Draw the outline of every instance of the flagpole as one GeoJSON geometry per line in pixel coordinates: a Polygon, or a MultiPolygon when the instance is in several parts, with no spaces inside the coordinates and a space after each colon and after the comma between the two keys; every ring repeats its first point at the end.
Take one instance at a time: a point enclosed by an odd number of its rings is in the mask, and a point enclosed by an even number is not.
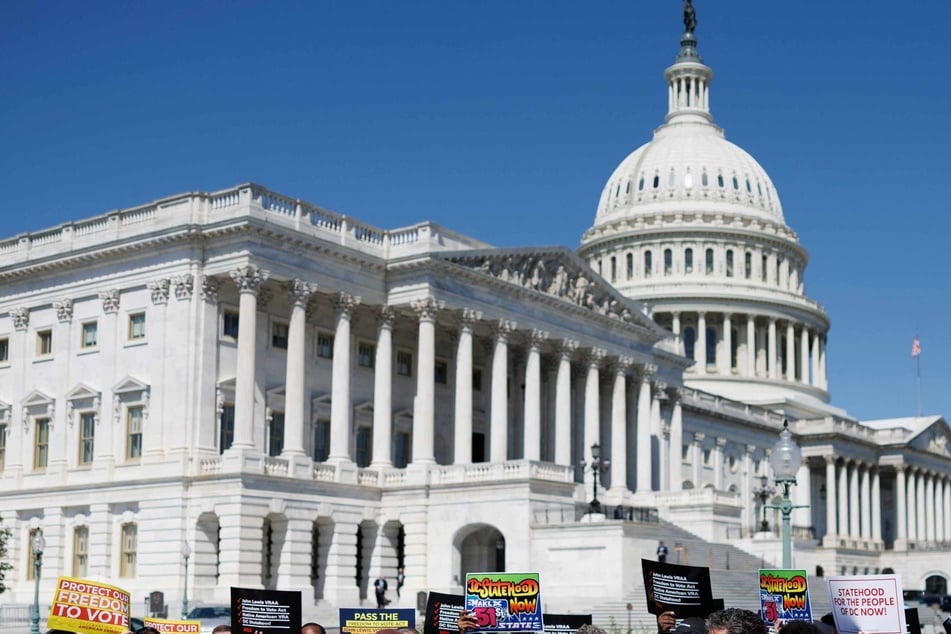
{"type": "Polygon", "coordinates": [[[917,371],[916,376],[917,398],[917,415],[919,418],[922,416],[921,399],[921,387],[920,364],[920,354],[916,356],[916,361],[917,371]]]}

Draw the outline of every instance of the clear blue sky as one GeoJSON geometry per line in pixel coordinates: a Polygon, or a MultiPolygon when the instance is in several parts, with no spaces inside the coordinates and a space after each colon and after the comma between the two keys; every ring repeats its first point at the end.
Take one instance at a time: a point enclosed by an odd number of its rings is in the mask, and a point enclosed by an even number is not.
{"type": "MultiPolygon", "coordinates": [[[[600,190],[616,165],[661,123],[667,104],[662,70],[673,61],[682,29],[680,0],[570,2],[559,0],[243,2],[37,2],[10,0],[0,6],[0,168],[3,237],[190,190],[215,190],[250,180],[388,229],[428,219],[500,246],[558,244],[575,247],[594,217],[600,190]]],[[[833,402],[861,418],[904,416],[915,413],[915,366],[909,353],[916,328],[921,331],[924,411],[951,415],[950,250],[951,135],[947,121],[951,90],[947,69],[951,4],[946,0],[839,2],[824,0],[697,0],[699,51],[715,73],[710,96],[716,121],[769,171],[781,195],[786,217],[811,255],[805,288],[830,314],[829,369],[833,402]]]]}

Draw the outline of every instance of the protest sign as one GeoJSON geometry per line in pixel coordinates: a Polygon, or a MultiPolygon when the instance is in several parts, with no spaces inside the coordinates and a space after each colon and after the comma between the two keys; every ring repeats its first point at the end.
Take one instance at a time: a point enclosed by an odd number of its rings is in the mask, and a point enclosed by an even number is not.
{"type": "Polygon", "coordinates": [[[60,577],[57,582],[55,594],[51,604],[48,626],[51,629],[63,630],[85,634],[123,634],[130,629],[130,597],[128,592],[119,588],[98,582],[68,577],[60,577]]]}
{"type": "Polygon", "coordinates": [[[773,625],[778,620],[782,625],[791,620],[812,621],[812,614],[807,582],[807,575],[806,570],[761,569],[759,573],[760,587],[761,618],[768,624],[773,625]]]}
{"type": "Polygon", "coordinates": [[[144,626],[148,627],[152,627],[160,632],[176,634],[176,633],[189,634],[200,634],[201,629],[201,625],[200,621],[194,620],[174,620],[144,617],[144,626]]]}
{"type": "Polygon", "coordinates": [[[545,634],[570,634],[574,632],[583,625],[592,624],[592,615],[588,614],[551,614],[545,613],[543,616],[545,634]]]}
{"type": "Polygon", "coordinates": [[[443,634],[459,632],[457,622],[460,614],[465,606],[465,599],[464,595],[458,595],[430,592],[428,596],[425,621],[423,628],[423,634],[443,634]]]}
{"type": "Polygon", "coordinates": [[[299,591],[287,591],[252,589],[231,587],[231,630],[233,634],[298,634],[301,628],[301,595],[299,591]]]}
{"type": "Polygon", "coordinates": [[[642,559],[642,568],[645,586],[648,612],[655,615],[672,610],[680,619],[692,616],[706,617],[712,610],[712,593],[708,568],[671,564],[642,559]]]}
{"type": "Polygon", "coordinates": [[[897,575],[866,575],[858,576],[827,577],[827,582],[837,634],[851,634],[862,631],[868,634],[906,634],[906,626],[900,579],[897,575]]]}
{"type": "MultiPolygon", "coordinates": [[[[458,632],[458,618],[465,606],[465,599],[464,595],[458,595],[430,592],[428,596],[423,634],[453,634],[458,632]]],[[[544,630],[546,634],[570,634],[583,624],[591,624],[593,617],[589,614],[553,614],[543,613],[544,630]]]]}
{"type": "Polygon", "coordinates": [[[345,634],[372,634],[382,629],[415,628],[415,609],[367,609],[339,608],[339,615],[340,631],[345,634]]]}
{"type": "Polygon", "coordinates": [[[477,620],[480,631],[540,631],[544,629],[540,597],[539,573],[466,573],[466,609],[472,611],[477,620]]]}
{"type": "Polygon", "coordinates": [[[921,634],[922,631],[918,612],[917,608],[906,608],[904,611],[906,623],[907,634],[921,634]]]}

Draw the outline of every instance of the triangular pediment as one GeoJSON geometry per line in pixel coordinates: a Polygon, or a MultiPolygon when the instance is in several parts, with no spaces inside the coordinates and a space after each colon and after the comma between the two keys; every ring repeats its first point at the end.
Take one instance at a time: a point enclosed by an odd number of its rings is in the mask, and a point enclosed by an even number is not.
{"type": "Polygon", "coordinates": [[[917,449],[930,453],[937,454],[943,456],[951,456],[951,430],[943,417],[939,417],[931,422],[922,426],[913,437],[908,444],[917,449]]]}
{"type": "Polygon", "coordinates": [[[330,393],[324,393],[311,399],[311,408],[312,416],[318,418],[329,418],[331,410],[331,402],[332,398],[330,393]]]}
{"type": "Polygon", "coordinates": [[[65,399],[68,401],[94,399],[99,398],[101,394],[97,391],[82,383],[80,383],[71,390],[65,395],[65,399]]]}
{"type": "Polygon", "coordinates": [[[47,395],[37,390],[32,390],[25,398],[21,400],[21,406],[26,407],[44,407],[54,404],[54,399],[47,395]]]}
{"type": "Polygon", "coordinates": [[[234,391],[236,383],[235,377],[231,377],[220,381],[216,384],[216,387],[221,390],[229,390],[234,391]]]}
{"type": "Polygon", "coordinates": [[[411,422],[413,419],[413,410],[408,408],[397,411],[393,414],[393,419],[397,421],[406,421],[411,422]]]}
{"type": "Polygon", "coordinates": [[[573,305],[599,315],[605,316],[648,329],[657,339],[669,335],[649,317],[645,313],[641,304],[622,295],[609,283],[591,269],[584,260],[565,247],[483,249],[439,254],[440,258],[479,274],[573,305]]]}
{"type": "Polygon", "coordinates": [[[149,390],[149,385],[131,376],[127,376],[112,387],[113,394],[124,394],[145,391],[149,390]]]}
{"type": "Polygon", "coordinates": [[[367,401],[354,406],[354,412],[363,412],[372,414],[374,410],[372,401],[367,401]]]}
{"type": "Polygon", "coordinates": [[[8,403],[4,401],[0,400],[0,412],[4,412],[10,410],[12,406],[8,403]]]}

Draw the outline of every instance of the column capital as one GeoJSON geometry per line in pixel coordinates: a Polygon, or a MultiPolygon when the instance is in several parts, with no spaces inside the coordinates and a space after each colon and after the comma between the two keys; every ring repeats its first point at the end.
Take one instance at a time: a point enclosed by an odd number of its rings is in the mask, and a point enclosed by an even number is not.
{"type": "Polygon", "coordinates": [[[463,308],[458,314],[458,323],[460,331],[472,330],[474,324],[482,319],[482,312],[471,308],[463,308]]]}
{"type": "Polygon", "coordinates": [[[589,367],[599,367],[605,358],[607,354],[606,350],[599,348],[590,348],[585,353],[585,361],[589,367]]]}
{"type": "Polygon", "coordinates": [[[170,292],[170,279],[164,278],[148,282],[147,286],[150,293],[152,303],[158,305],[167,304],[170,292]]]}
{"type": "Polygon", "coordinates": [[[827,464],[835,464],[838,458],[836,456],[832,456],[826,455],[827,456],[823,456],[824,462],[827,464]]]}
{"type": "Polygon", "coordinates": [[[188,300],[193,296],[194,284],[194,275],[190,273],[187,273],[173,277],[171,280],[173,286],[176,299],[181,301],[188,300]]]}
{"type": "Polygon", "coordinates": [[[650,379],[657,371],[659,367],[655,364],[649,363],[641,364],[638,370],[642,381],[650,381],[650,379]]]}
{"type": "Polygon", "coordinates": [[[745,447],[746,454],[750,456],[752,456],[755,452],[757,450],[757,446],[752,444],[747,444],[745,447]]]}
{"type": "Polygon", "coordinates": [[[119,309],[120,295],[119,289],[110,289],[99,292],[99,298],[102,303],[104,313],[109,314],[117,313],[119,309]]]}
{"type": "Polygon", "coordinates": [[[557,343],[557,349],[558,353],[561,358],[570,360],[571,356],[578,350],[580,343],[574,340],[564,338],[557,343]]]}
{"type": "Polygon", "coordinates": [[[238,267],[228,273],[238,288],[240,293],[248,293],[257,294],[260,289],[262,284],[269,278],[270,272],[251,264],[238,267]]]}
{"type": "Polygon", "coordinates": [[[700,432],[695,432],[693,435],[693,439],[695,443],[699,444],[705,440],[706,436],[704,433],[700,432]]]}
{"type": "Polygon", "coordinates": [[[722,448],[726,446],[727,442],[727,438],[717,437],[715,440],[716,446],[722,449],[722,448]]]}
{"type": "Polygon", "coordinates": [[[628,371],[634,364],[634,359],[622,355],[613,360],[612,367],[616,375],[626,375],[628,371]]]}
{"type": "Polygon", "coordinates": [[[350,318],[355,307],[361,303],[362,298],[360,297],[341,292],[334,297],[334,305],[337,312],[338,316],[343,316],[349,319],[350,318]]]}
{"type": "Polygon", "coordinates": [[[532,329],[528,335],[528,344],[530,349],[538,350],[544,342],[548,340],[550,333],[539,329],[532,329]]]}
{"type": "Polygon", "coordinates": [[[220,282],[215,278],[204,274],[201,279],[201,287],[200,292],[203,300],[208,303],[216,303],[218,300],[218,295],[220,286],[220,282]]]}
{"type": "Polygon", "coordinates": [[[517,327],[517,323],[511,320],[499,319],[492,324],[492,332],[497,341],[501,343],[507,343],[509,335],[515,331],[517,327]]]}
{"type": "Polygon", "coordinates": [[[655,391],[655,395],[657,399],[662,401],[667,400],[667,383],[662,381],[654,381],[653,386],[655,391]]]}
{"type": "Polygon", "coordinates": [[[62,298],[64,299],[57,300],[53,302],[53,306],[56,312],[58,321],[62,323],[71,321],[73,317],[73,300],[70,298],[62,298]]]}
{"type": "Polygon", "coordinates": [[[292,306],[305,307],[310,298],[317,290],[317,284],[312,283],[296,278],[286,282],[285,287],[292,306]]]}
{"type": "Polygon", "coordinates": [[[382,305],[376,309],[376,314],[379,330],[388,329],[392,329],[396,318],[396,311],[392,306],[386,305],[382,305]]]}
{"type": "Polygon", "coordinates": [[[10,314],[14,324],[15,330],[19,331],[23,331],[27,329],[29,325],[29,320],[30,312],[28,308],[24,307],[18,307],[11,309],[10,314]]]}
{"type": "Polygon", "coordinates": [[[436,299],[432,297],[426,297],[412,302],[411,306],[416,314],[420,322],[435,322],[437,313],[445,307],[445,302],[436,299]]]}
{"type": "Polygon", "coordinates": [[[670,395],[675,405],[677,404],[681,404],[683,400],[687,394],[687,389],[682,386],[679,386],[669,389],[670,395]]]}

